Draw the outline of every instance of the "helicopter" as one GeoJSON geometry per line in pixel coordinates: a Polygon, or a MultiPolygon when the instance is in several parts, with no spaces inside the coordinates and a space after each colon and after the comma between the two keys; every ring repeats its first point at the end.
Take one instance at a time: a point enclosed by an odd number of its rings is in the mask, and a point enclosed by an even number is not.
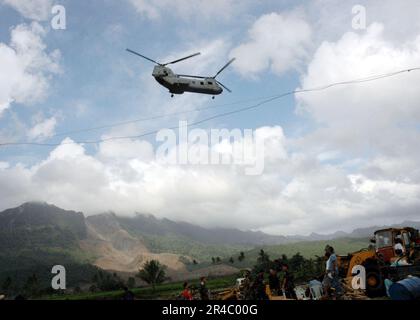
{"type": "Polygon", "coordinates": [[[224,89],[229,92],[233,92],[232,91],[216,79],[226,68],[236,60],[235,58],[232,59],[212,77],[176,74],[169,68],[166,66],[173,64],[192,58],[201,54],[202,53],[197,53],[166,63],[160,63],[156,61],[130,49],[126,49],[126,51],[143,58],[151,62],[156,64],[153,71],[152,75],[159,84],[167,88],[171,94],[172,99],[176,93],[179,95],[188,92],[212,95],[214,100],[216,95],[219,95],[223,93],[224,89]]]}

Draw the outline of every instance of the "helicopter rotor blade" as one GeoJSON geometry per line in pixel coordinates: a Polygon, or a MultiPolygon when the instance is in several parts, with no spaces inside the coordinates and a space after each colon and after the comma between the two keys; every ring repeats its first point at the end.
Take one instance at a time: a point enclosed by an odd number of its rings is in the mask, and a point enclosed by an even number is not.
{"type": "Polygon", "coordinates": [[[230,93],[232,93],[232,91],[220,82],[216,80],[216,82],[230,93]]]}
{"type": "Polygon", "coordinates": [[[160,65],[162,65],[162,64],[156,61],[141,54],[130,49],[127,49],[125,50],[131,53],[141,57],[153,63],[160,65]]]}
{"type": "Polygon", "coordinates": [[[179,59],[163,64],[165,66],[171,64],[173,64],[186,60],[196,56],[201,55],[201,53],[199,52],[194,54],[193,54],[183,58],[179,59]]]}
{"type": "Polygon", "coordinates": [[[221,69],[219,71],[213,78],[215,78],[221,73],[230,65],[237,59],[235,58],[232,59],[221,69]]]}

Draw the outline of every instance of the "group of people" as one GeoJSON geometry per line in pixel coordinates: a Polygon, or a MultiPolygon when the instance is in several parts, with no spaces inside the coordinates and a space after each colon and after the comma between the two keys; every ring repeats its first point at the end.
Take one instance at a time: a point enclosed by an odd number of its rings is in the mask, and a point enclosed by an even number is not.
{"type": "Polygon", "coordinates": [[[288,299],[296,299],[294,280],[293,274],[291,273],[287,264],[282,264],[280,268],[276,269],[274,268],[270,269],[268,277],[268,282],[265,281],[265,272],[259,272],[255,277],[255,279],[251,279],[251,275],[250,272],[246,273],[245,278],[242,284],[242,289],[245,300],[265,300],[269,299],[269,295],[267,293],[267,283],[269,288],[271,295],[278,296],[284,296],[288,299]],[[278,274],[282,272],[282,276],[278,274]]]}
{"type": "MultiPolygon", "coordinates": [[[[210,300],[210,292],[207,287],[206,284],[207,280],[205,277],[201,277],[200,280],[200,284],[198,290],[200,297],[201,300],[210,300]]],[[[183,286],[183,290],[180,297],[183,300],[194,300],[193,291],[192,293],[192,288],[188,282],[184,282],[183,286]]]]}
{"type": "MultiPolygon", "coordinates": [[[[283,263],[277,268],[273,267],[269,270],[268,281],[266,281],[265,272],[261,271],[252,278],[251,272],[247,272],[241,285],[244,300],[269,300],[269,294],[276,296],[282,296],[288,299],[298,300],[295,289],[294,276],[290,270],[288,265],[283,263]],[[267,284],[271,292],[267,292],[267,284]]],[[[333,247],[327,245],[325,249],[325,258],[326,262],[325,269],[325,274],[322,283],[322,290],[324,293],[324,298],[330,298],[337,299],[344,293],[339,276],[337,257],[333,247]]],[[[199,288],[192,288],[188,282],[184,283],[182,292],[180,296],[182,300],[194,300],[193,291],[197,289],[201,300],[210,300],[210,295],[206,285],[206,277],[201,277],[199,288]]]]}
{"type": "Polygon", "coordinates": [[[294,276],[292,272],[290,272],[288,264],[282,264],[281,269],[283,274],[281,281],[278,275],[278,271],[275,269],[270,269],[268,278],[268,282],[270,290],[273,295],[282,296],[286,297],[288,299],[297,299],[295,291],[294,276]]]}

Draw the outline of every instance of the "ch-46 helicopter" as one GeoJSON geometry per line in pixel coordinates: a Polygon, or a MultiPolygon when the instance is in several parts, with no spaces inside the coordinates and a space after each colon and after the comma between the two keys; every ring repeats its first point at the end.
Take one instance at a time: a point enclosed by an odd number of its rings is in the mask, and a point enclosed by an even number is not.
{"type": "Polygon", "coordinates": [[[231,59],[224,67],[219,70],[215,76],[209,77],[190,75],[186,75],[176,74],[169,68],[166,66],[173,64],[192,58],[201,54],[202,53],[196,53],[183,58],[166,63],[160,63],[141,54],[130,49],[125,49],[129,52],[156,64],[153,71],[152,75],[156,80],[160,84],[168,89],[172,98],[176,94],[182,94],[185,92],[189,92],[212,95],[214,100],[216,95],[220,95],[223,91],[223,88],[230,92],[232,91],[216,79],[227,67],[235,61],[235,58],[231,59]]]}

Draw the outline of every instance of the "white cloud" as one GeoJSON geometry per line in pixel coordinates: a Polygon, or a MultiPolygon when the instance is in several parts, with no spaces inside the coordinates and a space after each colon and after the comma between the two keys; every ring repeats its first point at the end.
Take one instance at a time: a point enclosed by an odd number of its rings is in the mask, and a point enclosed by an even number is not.
{"type": "Polygon", "coordinates": [[[340,167],[320,163],[316,158],[300,153],[293,153],[287,149],[288,142],[280,127],[258,129],[267,139],[265,155],[266,169],[262,176],[246,176],[238,167],[222,166],[165,165],[155,159],[153,147],[148,142],[135,140],[120,142],[102,143],[96,155],[88,155],[83,145],[71,144],[71,139],[64,140],[62,144],[51,152],[47,159],[29,167],[21,165],[3,166],[0,172],[0,181],[2,209],[30,200],[42,200],[67,208],[84,211],[89,214],[110,210],[123,214],[138,212],[152,213],[158,216],[209,226],[236,227],[244,229],[257,229],[283,234],[306,233],[313,231],[332,231],[364,225],[363,219],[374,222],[385,218],[392,222],[414,217],[414,209],[420,206],[420,182],[398,182],[385,178],[372,179],[362,175],[350,175],[340,167]],[[399,215],[394,217],[391,213],[394,208],[399,208],[399,215]],[[14,184],[7,183],[13,178],[14,184]]]}
{"type": "Polygon", "coordinates": [[[180,0],[176,1],[166,0],[128,0],[135,8],[139,13],[150,19],[157,19],[164,18],[168,15],[175,16],[185,20],[196,19],[199,21],[217,18],[222,18],[226,19],[239,12],[246,4],[251,2],[247,0],[215,0],[211,1],[203,0],[196,0],[193,4],[188,0],[180,0]]]}
{"type": "Polygon", "coordinates": [[[308,52],[308,48],[311,43],[312,28],[306,21],[303,13],[299,11],[284,13],[272,13],[261,16],[253,25],[248,32],[249,34],[249,40],[235,48],[231,51],[230,56],[238,58],[234,66],[238,72],[245,76],[254,76],[259,73],[264,71],[269,70],[277,74],[281,74],[289,70],[297,69],[302,66],[302,62],[307,58],[308,52]]]}
{"type": "Polygon", "coordinates": [[[54,0],[2,0],[3,3],[12,7],[20,13],[23,17],[34,20],[41,21],[47,20],[51,12],[52,5],[54,0]]]}
{"type": "Polygon", "coordinates": [[[57,123],[57,121],[55,117],[50,117],[52,118],[44,119],[39,122],[31,128],[28,132],[28,137],[32,140],[42,140],[42,139],[50,137],[55,134],[55,130],[57,123]]]}
{"type": "Polygon", "coordinates": [[[0,114],[14,102],[25,104],[29,104],[41,101],[45,98],[48,92],[50,81],[50,76],[60,72],[60,67],[58,63],[60,56],[60,52],[56,50],[50,53],[46,53],[46,46],[42,39],[46,33],[45,29],[37,23],[32,23],[31,25],[21,24],[11,30],[11,37],[10,44],[0,43],[0,68],[2,71],[0,74],[0,114]]]}
{"type": "MultiPolygon", "coordinates": [[[[420,110],[417,105],[420,98],[420,92],[414,84],[420,82],[420,73],[415,71],[394,77],[371,82],[337,87],[321,92],[297,94],[298,110],[313,117],[320,126],[312,136],[312,142],[319,141],[316,145],[350,152],[359,153],[370,148],[370,153],[381,152],[382,155],[411,154],[417,144],[418,132],[415,124],[420,121],[420,110]]],[[[302,77],[302,88],[312,88],[321,85],[391,72],[420,66],[420,35],[413,41],[397,44],[391,42],[384,39],[384,27],[379,24],[372,24],[365,33],[360,33],[349,32],[336,42],[324,42],[318,49],[308,67],[307,73],[302,77]]]]}

